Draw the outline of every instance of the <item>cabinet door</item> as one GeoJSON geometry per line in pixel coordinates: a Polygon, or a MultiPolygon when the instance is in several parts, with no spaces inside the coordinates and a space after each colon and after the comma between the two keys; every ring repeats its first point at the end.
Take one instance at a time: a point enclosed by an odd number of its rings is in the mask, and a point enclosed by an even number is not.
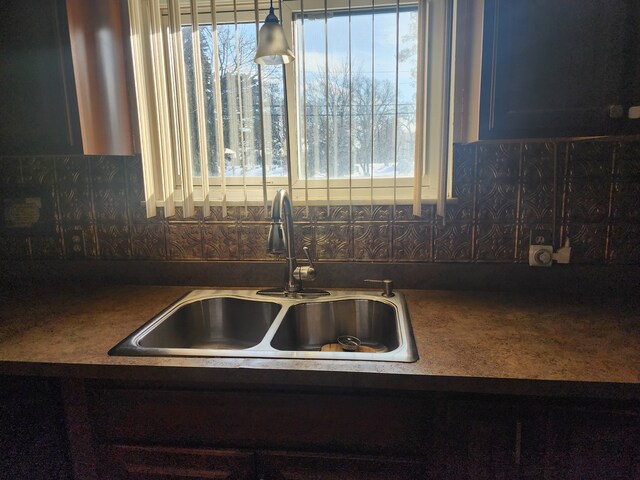
{"type": "Polygon", "coordinates": [[[435,434],[435,438],[441,438],[440,445],[436,445],[437,458],[433,460],[434,478],[481,480],[513,479],[519,476],[522,454],[521,450],[522,426],[518,419],[518,406],[496,400],[485,401],[462,400],[449,403],[435,434]]]}
{"type": "Polygon", "coordinates": [[[65,2],[61,0],[0,0],[0,154],[36,154],[81,153],[82,149],[66,18],[65,2]]]}
{"type": "Polygon", "coordinates": [[[418,480],[427,478],[425,465],[421,461],[383,457],[350,456],[322,454],[274,452],[270,453],[258,454],[258,479],[263,480],[357,480],[361,479],[374,480],[418,480]]]}
{"type": "Polygon", "coordinates": [[[169,479],[202,480],[209,479],[250,480],[255,479],[254,454],[233,450],[220,450],[112,445],[100,447],[100,478],[107,480],[154,480],[169,479]]]}
{"type": "Polygon", "coordinates": [[[545,474],[545,479],[582,480],[634,480],[640,478],[640,413],[637,408],[619,409],[568,406],[568,407],[551,407],[550,415],[545,474]]]}
{"type": "Polygon", "coordinates": [[[71,474],[64,431],[65,427],[60,392],[57,383],[49,379],[37,378],[8,377],[0,376],[0,480],[67,480],[71,478],[71,474]]]}
{"type": "Polygon", "coordinates": [[[637,29],[640,4],[637,0],[486,0],[485,7],[480,132],[481,138],[514,138],[597,135],[640,131],[639,123],[627,119],[628,108],[638,101],[637,63],[640,52],[637,29]]]}
{"type": "Polygon", "coordinates": [[[148,444],[156,442],[175,445],[194,444],[219,448],[232,448],[321,451],[340,451],[345,453],[364,454],[411,455],[423,449],[422,445],[429,442],[430,434],[424,403],[420,398],[408,395],[358,395],[329,392],[325,393],[243,391],[192,391],[188,390],[95,388],[88,391],[89,409],[96,436],[102,442],[112,444],[148,444]]]}

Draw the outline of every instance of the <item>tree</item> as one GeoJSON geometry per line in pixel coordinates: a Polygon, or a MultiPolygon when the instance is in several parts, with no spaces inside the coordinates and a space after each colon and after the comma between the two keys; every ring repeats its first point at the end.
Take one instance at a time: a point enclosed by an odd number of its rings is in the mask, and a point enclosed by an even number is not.
{"type": "Polygon", "coordinates": [[[350,72],[348,62],[344,59],[343,62],[330,68],[328,74],[321,70],[309,76],[305,89],[306,107],[307,156],[309,163],[309,177],[326,176],[327,166],[326,160],[328,155],[330,163],[329,170],[331,177],[344,177],[349,175],[350,169],[353,176],[370,176],[372,164],[392,165],[394,160],[395,138],[395,85],[387,80],[376,79],[364,73],[361,67],[357,67],[350,72]]]}
{"type": "MultiPolygon", "coordinates": [[[[345,58],[330,66],[326,73],[322,67],[313,72],[306,72],[305,99],[298,98],[298,112],[304,110],[305,123],[298,128],[300,145],[309,178],[337,178],[370,176],[372,166],[381,171],[386,165],[386,175],[411,175],[413,171],[413,147],[415,140],[415,108],[400,108],[396,120],[396,83],[367,74],[360,65],[350,66],[345,58]]],[[[200,26],[201,50],[201,64],[203,68],[209,172],[213,176],[220,176],[218,126],[221,121],[225,151],[225,168],[227,174],[242,175],[244,166],[246,175],[261,175],[262,154],[262,130],[265,136],[266,165],[280,168],[279,174],[284,176],[287,159],[282,69],[278,66],[262,68],[263,112],[260,108],[258,66],[253,62],[256,40],[255,24],[217,25],[219,71],[215,72],[213,31],[210,25],[200,26]],[[220,88],[222,118],[217,117],[216,88],[220,88]]],[[[191,111],[193,166],[196,175],[200,173],[199,148],[197,137],[197,117],[193,70],[193,55],[191,27],[183,28],[185,61],[187,65],[188,89],[191,111]]],[[[415,37],[416,15],[412,14],[401,44],[399,61],[414,65],[416,60],[415,37]]],[[[409,103],[415,103],[415,92],[411,92],[409,103]]]]}
{"type": "MultiPolygon", "coordinates": [[[[214,60],[213,30],[210,25],[200,26],[201,60],[203,74],[205,101],[207,141],[209,157],[209,174],[215,176],[220,175],[219,158],[218,122],[222,122],[227,174],[241,175],[243,163],[247,174],[259,174],[262,159],[261,123],[263,114],[260,110],[258,69],[253,60],[255,49],[255,24],[239,24],[237,30],[235,25],[217,25],[218,45],[218,73],[214,60]],[[216,90],[220,87],[222,118],[217,117],[216,90]]],[[[268,108],[265,136],[268,140],[266,147],[269,164],[280,165],[285,161],[284,128],[281,115],[276,114],[283,102],[281,75],[276,68],[262,68],[264,106],[268,108]]],[[[189,98],[192,130],[197,126],[196,99],[193,70],[192,27],[186,25],[183,29],[183,42],[187,75],[187,87],[189,98]]],[[[195,175],[199,175],[200,162],[198,153],[197,131],[192,131],[193,166],[195,175]]]]}

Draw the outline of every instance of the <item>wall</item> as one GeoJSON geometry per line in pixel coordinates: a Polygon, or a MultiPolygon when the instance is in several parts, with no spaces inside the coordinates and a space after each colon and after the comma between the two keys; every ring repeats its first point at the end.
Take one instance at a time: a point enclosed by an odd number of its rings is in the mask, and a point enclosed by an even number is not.
{"type": "MultiPolygon", "coordinates": [[[[296,208],[298,243],[310,245],[314,256],[323,261],[346,261],[392,263],[469,262],[526,263],[530,229],[543,227],[553,231],[556,247],[569,235],[574,248],[571,262],[597,264],[640,264],[640,139],[629,138],[605,140],[529,142],[483,142],[455,147],[453,193],[458,201],[448,208],[446,226],[435,223],[433,206],[425,208],[421,218],[412,217],[410,206],[369,206],[324,208],[296,208]]],[[[3,220],[0,229],[0,258],[16,260],[37,259],[169,260],[218,261],[271,260],[265,250],[268,225],[262,207],[231,208],[224,219],[218,206],[205,218],[200,209],[195,218],[163,218],[161,210],[156,218],[146,219],[142,205],[141,165],[138,157],[41,157],[0,157],[0,192],[4,201],[3,220]],[[11,226],[7,209],[15,207],[14,199],[40,198],[39,218],[30,226],[11,226]]]]}

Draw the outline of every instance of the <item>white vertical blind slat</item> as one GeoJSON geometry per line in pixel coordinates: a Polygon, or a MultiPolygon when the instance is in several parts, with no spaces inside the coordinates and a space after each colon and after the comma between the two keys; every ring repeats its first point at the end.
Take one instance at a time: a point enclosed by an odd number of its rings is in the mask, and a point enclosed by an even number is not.
{"type": "Polygon", "coordinates": [[[164,200],[164,206],[165,216],[175,216],[175,180],[172,166],[174,161],[169,105],[169,95],[166,78],[165,50],[163,39],[163,26],[159,0],[149,0],[149,8],[150,42],[153,82],[155,103],[157,110],[156,118],[158,131],[158,142],[160,150],[161,165],[164,200]]]}
{"type": "Polygon", "coordinates": [[[307,114],[306,75],[305,35],[305,19],[304,0],[300,0],[300,31],[299,35],[300,39],[300,51],[299,60],[301,64],[302,78],[302,122],[303,128],[302,151],[304,162],[304,180],[305,208],[307,217],[309,217],[309,169],[308,146],[309,141],[307,127],[307,114]]]}
{"type": "Polygon", "coordinates": [[[237,16],[237,1],[233,0],[233,10],[235,41],[236,69],[237,95],[237,105],[239,116],[239,126],[240,138],[239,149],[241,153],[242,169],[243,201],[244,201],[245,213],[248,213],[248,204],[247,191],[246,172],[247,168],[244,129],[243,100],[242,85],[242,79],[240,59],[239,32],[239,28],[237,16]]]}
{"type": "Polygon", "coordinates": [[[353,181],[353,114],[352,65],[352,20],[351,16],[352,0],[348,0],[348,5],[348,84],[348,104],[349,127],[348,146],[349,150],[348,154],[349,162],[349,190],[348,194],[349,198],[349,211],[352,212],[353,202],[353,191],[352,187],[353,181]]]}
{"type": "Polygon", "coordinates": [[[326,172],[326,187],[327,209],[327,218],[330,218],[330,153],[329,130],[329,84],[330,80],[329,75],[329,48],[328,15],[328,11],[327,0],[324,0],[324,22],[325,44],[325,108],[325,150],[326,172]]]}
{"type": "Polygon", "coordinates": [[[453,113],[454,97],[454,88],[451,86],[455,85],[456,73],[455,67],[456,37],[453,30],[457,22],[458,5],[456,0],[450,0],[450,8],[451,20],[448,24],[450,27],[447,33],[449,50],[445,58],[449,58],[449,64],[443,73],[444,74],[443,83],[448,87],[448,95],[445,96],[448,103],[445,110],[447,127],[445,130],[446,137],[443,141],[446,151],[441,160],[439,179],[438,197],[436,203],[436,214],[441,220],[442,224],[445,224],[448,177],[448,171],[447,167],[452,164],[453,158],[453,153],[454,117],[453,113]]]}
{"type": "Polygon", "coordinates": [[[293,196],[293,174],[291,162],[291,145],[293,142],[298,140],[293,138],[289,126],[289,110],[287,94],[287,78],[286,65],[282,64],[282,70],[283,92],[285,92],[283,99],[283,107],[284,117],[283,115],[284,123],[284,134],[286,150],[287,172],[287,182],[288,190],[293,196]]]}
{"type": "MultiPolygon", "coordinates": [[[[289,126],[289,110],[287,94],[287,65],[283,63],[282,68],[283,91],[284,93],[283,99],[284,117],[284,121],[286,144],[287,168],[287,179],[288,191],[293,197],[293,176],[291,163],[291,145],[295,139],[291,139],[291,132],[289,126]]],[[[279,18],[283,20],[283,6],[282,8],[283,1],[279,1],[279,18]]],[[[292,68],[291,64],[288,68],[292,68]]]]}
{"type": "MultiPolygon", "coordinates": [[[[369,189],[371,209],[373,213],[374,197],[374,143],[375,121],[375,43],[375,14],[371,14],[371,19],[371,95],[371,148],[370,155],[371,159],[370,170],[370,182],[369,189]]],[[[372,11],[375,11],[375,0],[372,0],[372,11]]]]}
{"type": "Polygon", "coordinates": [[[427,104],[425,79],[427,74],[427,66],[429,62],[427,45],[428,31],[429,2],[420,1],[418,11],[418,58],[424,61],[418,63],[417,88],[416,101],[416,135],[414,165],[413,206],[413,216],[421,216],[422,198],[422,187],[423,167],[425,152],[425,146],[423,140],[427,138],[427,125],[426,116],[427,104]]]}
{"type": "Polygon", "coordinates": [[[140,128],[140,140],[143,174],[145,179],[144,184],[145,207],[147,217],[152,217],[156,215],[156,195],[153,160],[153,144],[149,134],[152,130],[149,108],[149,96],[147,91],[149,83],[144,66],[144,60],[145,52],[142,40],[145,32],[142,6],[140,2],[129,2],[130,34],[134,71],[134,79],[137,94],[136,98],[138,117],[140,128]]]}
{"type": "MultiPolygon", "coordinates": [[[[260,138],[261,144],[261,156],[262,178],[262,187],[264,210],[264,216],[268,217],[269,213],[268,208],[267,185],[266,158],[265,118],[265,104],[263,96],[263,91],[262,72],[261,65],[257,63],[257,71],[259,99],[260,123],[261,134],[260,138]]],[[[256,39],[259,37],[259,32],[260,24],[258,0],[254,0],[256,39]]],[[[271,126],[269,122],[269,129],[271,126]]]]}
{"type": "Polygon", "coordinates": [[[204,216],[209,216],[210,208],[209,183],[208,166],[208,152],[205,109],[205,99],[202,60],[200,44],[200,39],[197,0],[191,0],[190,5],[190,11],[192,22],[192,47],[193,57],[194,79],[196,98],[196,107],[198,127],[199,153],[200,157],[202,188],[204,216]]]}
{"type": "Polygon", "coordinates": [[[399,67],[400,45],[400,0],[396,0],[396,30],[395,41],[396,45],[395,54],[395,91],[394,96],[395,100],[394,111],[394,131],[393,135],[394,141],[393,164],[394,168],[393,175],[393,211],[394,213],[397,205],[397,186],[398,146],[398,127],[399,101],[398,97],[399,93],[399,67]]]}
{"type": "Polygon", "coordinates": [[[212,52],[214,69],[212,82],[215,94],[216,113],[217,119],[216,142],[218,153],[219,167],[221,182],[221,192],[222,214],[223,219],[227,216],[227,190],[225,166],[225,148],[224,133],[222,121],[222,111],[221,75],[219,55],[219,44],[217,14],[215,0],[211,0],[210,4],[212,28],[212,37],[213,45],[212,52]]]}
{"type": "Polygon", "coordinates": [[[183,49],[183,41],[181,27],[180,7],[179,0],[168,0],[169,14],[169,42],[171,53],[171,68],[173,76],[178,129],[179,133],[179,149],[183,198],[183,208],[184,218],[194,216],[194,201],[193,180],[191,164],[192,155],[190,142],[191,136],[189,121],[189,113],[188,98],[186,90],[186,76],[183,49]]]}

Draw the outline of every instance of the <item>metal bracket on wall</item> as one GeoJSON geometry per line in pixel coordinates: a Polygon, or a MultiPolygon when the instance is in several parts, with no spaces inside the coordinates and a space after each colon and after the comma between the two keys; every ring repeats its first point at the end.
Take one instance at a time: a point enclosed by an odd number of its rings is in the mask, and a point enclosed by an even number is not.
{"type": "Polygon", "coordinates": [[[534,230],[531,232],[529,252],[529,265],[539,267],[550,267],[554,261],[565,264],[569,263],[571,249],[569,239],[567,238],[564,246],[560,248],[554,254],[551,233],[549,230],[534,230]]]}

